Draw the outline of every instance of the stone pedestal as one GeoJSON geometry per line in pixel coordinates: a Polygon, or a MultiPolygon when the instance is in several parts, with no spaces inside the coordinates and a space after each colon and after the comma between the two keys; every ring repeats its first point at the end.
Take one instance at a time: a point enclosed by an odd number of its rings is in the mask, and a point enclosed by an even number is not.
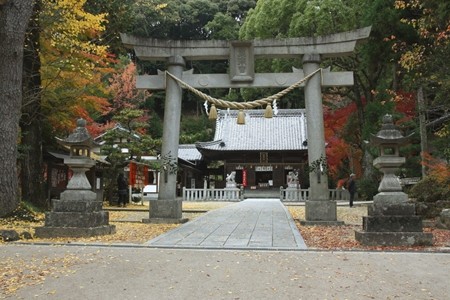
{"type": "Polygon", "coordinates": [[[379,193],[374,198],[374,204],[368,207],[368,216],[363,217],[363,231],[355,231],[355,237],[362,245],[371,246],[379,245],[390,246],[407,246],[432,245],[432,234],[423,232],[422,220],[420,216],[415,216],[415,205],[407,202],[408,196],[400,191],[395,193],[379,193]]]}
{"type": "Polygon", "coordinates": [[[226,182],[226,189],[237,189],[237,186],[235,182],[226,182]]]}
{"type": "Polygon", "coordinates": [[[336,201],[324,200],[307,200],[305,203],[305,221],[301,221],[302,225],[318,225],[333,226],[342,225],[345,223],[342,221],[337,221],[337,210],[336,201]]]}
{"type": "Polygon", "coordinates": [[[182,200],[175,199],[173,200],[149,200],[149,218],[141,220],[144,223],[184,223],[188,220],[182,217],[182,200]]]}
{"type": "Polygon", "coordinates": [[[63,161],[73,170],[73,175],[67,186],[67,190],[61,193],[60,199],[52,199],[52,211],[46,213],[44,227],[39,227],[35,229],[35,236],[42,238],[65,237],[90,237],[100,235],[112,234],[115,233],[115,225],[109,225],[109,213],[102,210],[102,202],[97,200],[97,194],[90,190],[91,186],[85,175],[85,171],[89,169],[96,164],[93,160],[87,157],[71,157],[63,161]]]}
{"type": "Polygon", "coordinates": [[[108,212],[102,210],[102,202],[96,200],[96,193],[89,191],[79,191],[69,190],[61,193],[61,199],[52,199],[53,208],[51,212],[47,212],[45,218],[45,223],[44,227],[39,227],[35,229],[35,236],[42,238],[65,237],[90,237],[100,235],[112,234],[115,233],[115,225],[109,225],[109,216],[108,212]]]}

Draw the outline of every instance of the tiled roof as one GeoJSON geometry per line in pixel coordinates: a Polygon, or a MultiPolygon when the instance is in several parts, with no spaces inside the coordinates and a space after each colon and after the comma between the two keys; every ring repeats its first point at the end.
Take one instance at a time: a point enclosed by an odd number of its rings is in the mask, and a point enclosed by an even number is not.
{"type": "Polygon", "coordinates": [[[184,160],[189,161],[199,161],[203,158],[202,157],[201,153],[199,152],[194,144],[182,144],[184,145],[179,145],[178,152],[178,157],[184,160]]]}
{"type": "Polygon", "coordinates": [[[224,110],[219,110],[216,126],[214,141],[210,142],[206,142],[196,143],[197,148],[204,149],[226,151],[253,150],[265,151],[288,150],[305,150],[308,148],[302,144],[307,139],[306,126],[306,117],[304,109],[282,109],[278,110],[278,114],[273,116],[273,118],[264,118],[264,110],[247,110],[245,125],[241,125],[237,124],[237,110],[228,111],[224,110]]]}

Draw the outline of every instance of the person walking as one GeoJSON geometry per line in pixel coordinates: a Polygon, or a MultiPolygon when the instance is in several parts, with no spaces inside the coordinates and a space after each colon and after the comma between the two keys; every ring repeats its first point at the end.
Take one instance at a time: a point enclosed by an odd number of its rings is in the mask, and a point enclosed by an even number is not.
{"type": "Polygon", "coordinates": [[[126,206],[127,198],[127,193],[128,185],[127,181],[126,181],[123,173],[120,173],[117,179],[118,197],[119,195],[118,202],[118,206],[120,207],[124,207],[126,206]]]}
{"type": "Polygon", "coordinates": [[[351,173],[350,176],[347,186],[348,190],[350,194],[350,198],[349,205],[351,207],[353,207],[354,196],[357,188],[356,185],[355,178],[355,174],[351,173]]]}

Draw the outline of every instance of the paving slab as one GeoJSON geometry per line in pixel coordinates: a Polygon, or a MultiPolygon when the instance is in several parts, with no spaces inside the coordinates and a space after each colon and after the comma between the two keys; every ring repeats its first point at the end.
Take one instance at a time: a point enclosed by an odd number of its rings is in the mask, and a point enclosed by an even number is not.
{"type": "Polygon", "coordinates": [[[247,199],[247,200],[229,205],[219,209],[213,210],[193,220],[144,244],[151,247],[170,248],[245,249],[289,250],[307,249],[306,245],[289,212],[279,199],[247,199]]]}

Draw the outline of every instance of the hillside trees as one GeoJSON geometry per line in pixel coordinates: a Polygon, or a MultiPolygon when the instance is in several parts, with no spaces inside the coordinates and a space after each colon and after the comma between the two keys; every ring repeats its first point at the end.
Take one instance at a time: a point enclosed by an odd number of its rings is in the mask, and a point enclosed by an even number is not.
{"type": "Polygon", "coordinates": [[[19,131],[19,126],[20,112],[22,101],[22,82],[23,48],[27,25],[33,11],[33,2],[28,0],[5,1],[1,0],[0,5],[0,111],[1,116],[0,123],[0,136],[1,140],[0,147],[0,217],[4,216],[13,211],[19,205],[18,182],[18,176],[16,164],[18,155],[17,148],[17,139],[19,131]]]}
{"type": "Polygon", "coordinates": [[[448,97],[450,90],[450,80],[448,59],[450,55],[450,5],[448,1],[428,0],[404,1],[395,1],[395,7],[403,14],[402,22],[414,30],[416,38],[413,42],[406,40],[401,36],[392,36],[393,46],[393,51],[400,54],[399,62],[404,76],[404,87],[417,96],[421,135],[422,179],[411,191],[411,196],[419,202],[418,206],[423,214],[433,217],[439,214],[443,208],[448,208],[448,198],[450,194],[449,176],[450,172],[450,101],[448,97]],[[429,146],[427,140],[429,136],[431,141],[431,147],[429,146]]]}
{"type": "Polygon", "coordinates": [[[450,90],[450,76],[448,60],[450,53],[450,5],[447,1],[431,0],[418,0],[414,1],[395,1],[395,8],[402,13],[402,22],[415,31],[415,40],[405,40],[403,36],[392,36],[393,50],[400,55],[399,62],[405,77],[404,82],[404,87],[423,95],[427,106],[425,113],[427,117],[427,128],[428,132],[434,133],[434,147],[438,155],[450,162],[450,101],[448,97],[450,90]]]}

